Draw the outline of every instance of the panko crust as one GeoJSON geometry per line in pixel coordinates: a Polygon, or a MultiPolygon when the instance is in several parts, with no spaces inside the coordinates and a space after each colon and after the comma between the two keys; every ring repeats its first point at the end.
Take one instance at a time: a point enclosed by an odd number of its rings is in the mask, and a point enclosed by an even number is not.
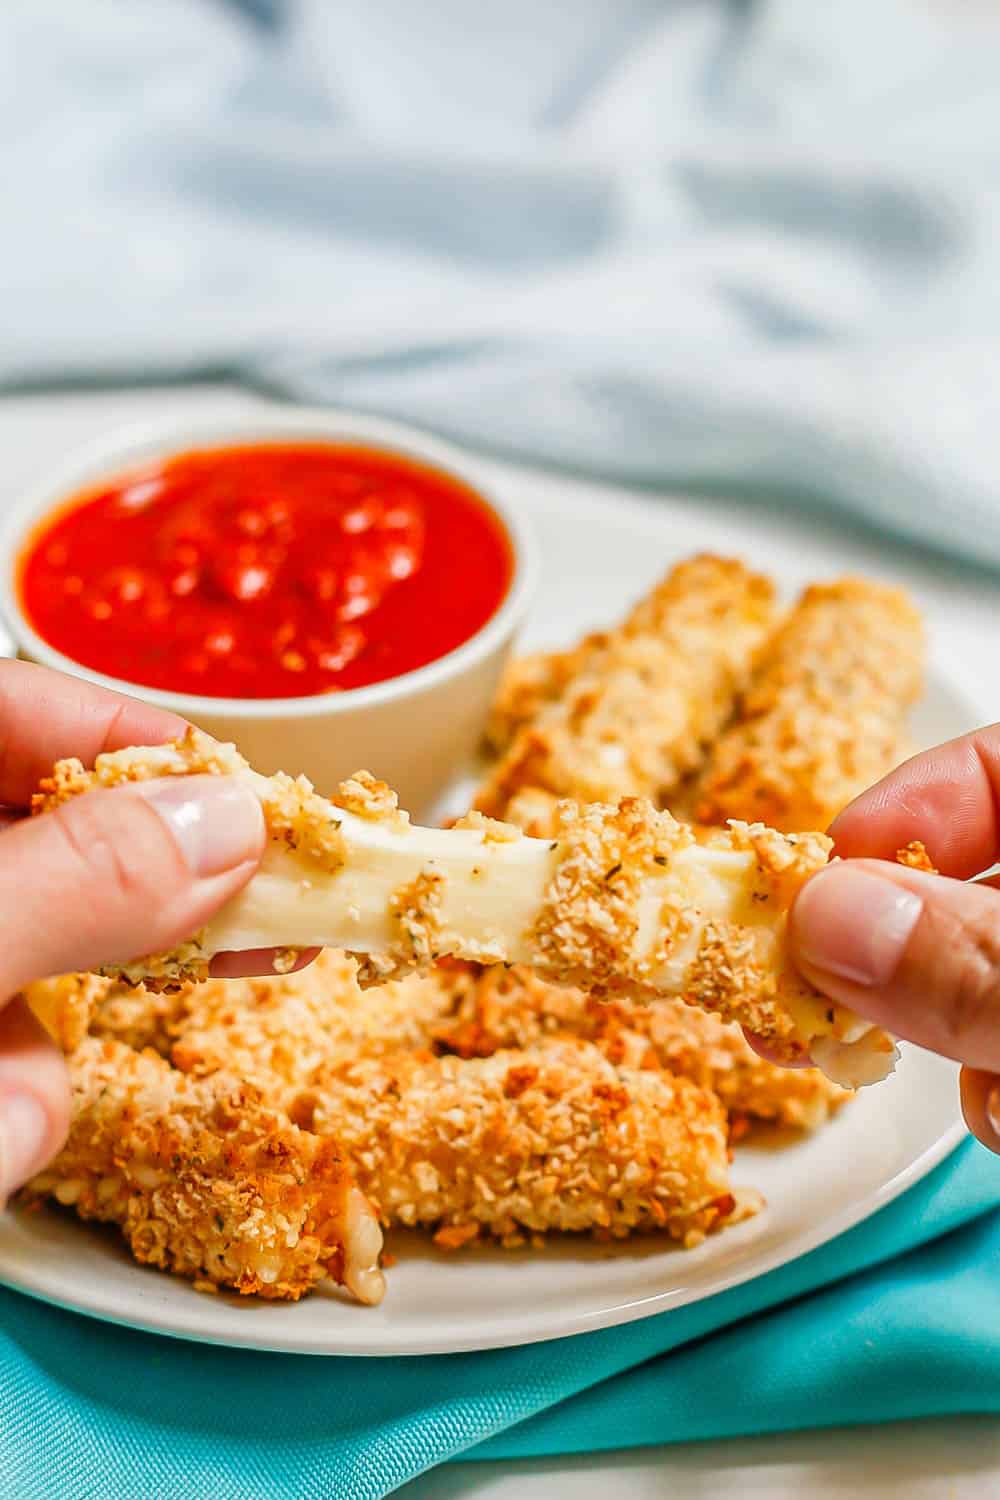
{"type": "MultiPolygon", "coordinates": [[[[770,581],[736,561],[705,554],[680,563],[633,610],[621,627],[556,658],[558,665],[548,679],[539,667],[537,677],[555,690],[549,703],[524,723],[479,792],[477,807],[493,816],[511,818],[537,837],[551,836],[557,800],[570,797],[581,802],[615,802],[624,796],[642,796],[661,803],[702,760],[705,746],[721,728],[747,678],[754,655],[774,619],[774,590],[770,581]]],[[[501,708],[500,717],[510,720],[512,711],[501,708]]]]}
{"type": "Polygon", "coordinates": [[[695,820],[719,825],[734,817],[759,820],[782,831],[826,826],[849,801],[899,763],[908,751],[906,712],[923,690],[924,640],[921,617],[904,591],[864,579],[846,578],[834,583],[811,586],[766,646],[734,724],[713,746],[692,798],[695,820]]]}
{"type": "MultiPolygon", "coordinates": [[[[332,873],[342,868],[345,857],[344,843],[335,811],[338,807],[374,822],[385,822],[396,828],[408,825],[408,815],[400,811],[394,791],[363,770],[344,782],[329,800],[318,794],[305,776],[293,777],[281,772],[267,778],[255,774],[233,745],[219,743],[190,725],[183,736],[171,744],[133,753],[126,762],[112,754],[99,756],[92,771],[73,758],[58,763],[31,800],[32,814],[42,814],[91,789],[166,776],[204,774],[236,776],[250,781],[261,799],[268,839],[295,854],[307,866],[332,873]]],[[[148,990],[172,990],[185,983],[209,979],[211,954],[206,953],[203,929],[168,953],[143,956],[132,964],[107,970],[117,978],[145,985],[148,990]]],[[[288,972],[300,956],[297,949],[282,949],[276,972],[288,972]]]]}
{"type": "Polygon", "coordinates": [[[206,1080],[186,1077],[151,1050],[140,1053],[120,1042],[88,1038],[72,1054],[73,1111],[69,1137],[58,1157],[24,1190],[27,1200],[52,1197],[84,1218],[118,1223],[136,1259],[211,1286],[274,1299],[296,1300],[326,1277],[350,1286],[362,1300],[379,1301],[382,1289],[377,1263],[381,1237],[336,1140],[307,1133],[267,1105],[252,1086],[225,1072],[206,1080]]]}
{"type": "Polygon", "coordinates": [[[605,632],[592,634],[568,650],[530,653],[513,659],[507,664],[489,717],[485,734],[485,747],[495,755],[504,752],[519,731],[533,721],[544,709],[561,695],[584,667],[591,654],[606,647],[610,635],[605,632]]]}
{"type": "Polygon", "coordinates": [[[363,1188],[378,1205],[384,1224],[435,1227],[440,1245],[452,1249],[484,1233],[512,1246],[546,1231],[594,1232],[615,1238],[643,1230],[661,1231],[689,1246],[757,1204],[737,1201],[729,1183],[725,1115],[715,1096],[681,1078],[613,1067],[597,1048],[578,1041],[556,1041],[483,1059],[407,1054],[359,1060],[321,1072],[299,1101],[295,1116],[319,1131],[331,1129],[344,1141],[363,1188]]]}
{"type": "MultiPolygon", "coordinates": [[[[815,1130],[852,1095],[815,1068],[784,1068],[759,1057],[747,1043],[740,1028],[680,1001],[657,999],[645,1005],[623,1000],[602,1003],[580,990],[549,984],[523,966],[485,968],[474,964],[441,964],[432,972],[433,985],[452,1002],[428,1026],[428,1042],[462,1057],[487,1057],[503,1049],[526,1049],[547,1038],[574,1036],[595,1044],[614,1065],[647,1070],[660,1068],[688,1079],[718,1095],[738,1133],[746,1119],[757,1119],[799,1129],[815,1130]]],[[[429,989],[429,979],[415,982],[429,989]]]]}
{"type": "MultiPolygon", "coordinates": [[[[678,853],[696,844],[691,829],[637,799],[624,799],[618,809],[565,805],[561,812],[560,843],[568,852],[560,861],[532,936],[532,964],[543,978],[587,989],[598,998],[628,998],[647,1002],[664,991],[660,974],[673,962],[684,972],[676,990],[685,1000],[749,1028],[786,1048],[789,1057],[801,1056],[809,1039],[800,1031],[803,1001],[822,1012],[826,1006],[791,966],[783,950],[787,910],[801,884],[827,862],[833,841],[821,834],[783,835],[759,825],[736,824],[713,840],[718,847],[752,854],[754,861],[745,890],[748,920],[719,921],[704,917],[682,891],[665,899],[659,918],[657,942],[649,952],[635,957],[640,891],[643,883],[672,870],[678,853]]],[[[819,1031],[836,1025],[831,1016],[819,1031]]]]}
{"type": "Polygon", "coordinates": [[[558,825],[559,861],[531,938],[532,962],[545,977],[567,984],[582,984],[599,997],[645,986],[640,966],[628,962],[637,938],[641,885],[671,863],[676,852],[692,843],[690,833],[668,814],[658,814],[636,799],[624,799],[618,808],[560,804],[558,825]]]}
{"type": "Polygon", "coordinates": [[[35,981],[25,987],[21,995],[36,1017],[64,1052],[70,1053],[86,1036],[96,1010],[102,1003],[112,982],[95,974],[68,974],[35,981]]]}
{"type": "Polygon", "coordinates": [[[271,1101],[285,1105],[292,1094],[306,1084],[320,1066],[356,1056],[377,1057],[400,1050],[424,1048],[436,1024],[448,1013],[451,996],[419,975],[365,991],[358,986],[356,965],[346,954],[325,949],[311,966],[289,977],[215,981],[189,988],[183,1016],[174,1025],[169,1054],[174,1064],[186,1072],[202,1075],[228,1069],[253,1082],[271,1101]]]}

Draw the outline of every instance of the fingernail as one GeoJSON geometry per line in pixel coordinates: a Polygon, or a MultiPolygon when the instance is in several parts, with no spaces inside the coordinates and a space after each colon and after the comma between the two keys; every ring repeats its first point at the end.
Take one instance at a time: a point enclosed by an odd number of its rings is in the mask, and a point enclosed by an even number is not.
{"type": "Polygon", "coordinates": [[[259,802],[250,789],[231,777],[198,776],[153,779],[135,784],[135,792],[148,802],[167,825],[192,872],[203,877],[219,874],[258,856],[264,840],[263,814],[259,802]]]}
{"type": "Polygon", "coordinates": [[[995,1135],[1000,1139],[1000,1087],[995,1087],[987,1097],[986,1112],[989,1123],[995,1135]]]}
{"type": "Polygon", "coordinates": [[[800,958],[811,967],[865,986],[881,987],[892,978],[923,908],[921,897],[892,881],[847,862],[833,865],[807,883],[793,908],[793,939],[800,958]]]}
{"type": "Polygon", "coordinates": [[[28,1093],[13,1093],[0,1098],[0,1202],[4,1201],[30,1178],[44,1163],[44,1154],[49,1135],[49,1125],[44,1109],[36,1096],[28,1093]]]}

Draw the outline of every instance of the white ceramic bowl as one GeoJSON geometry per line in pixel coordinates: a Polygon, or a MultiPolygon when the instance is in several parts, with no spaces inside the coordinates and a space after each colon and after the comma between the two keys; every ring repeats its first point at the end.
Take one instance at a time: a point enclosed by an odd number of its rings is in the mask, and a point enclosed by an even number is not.
{"type": "Polygon", "coordinates": [[[119,430],[75,453],[14,502],[0,532],[0,608],[23,657],[175,711],[224,741],[234,741],[254,766],[264,772],[305,773],[323,791],[358,769],[367,768],[398,790],[403,807],[420,814],[475,750],[502,667],[528,606],[536,573],[534,541],[518,514],[471,475],[460,452],[424,434],[390,422],[336,411],[277,408],[238,416],[200,418],[119,430]],[[508,593],[494,616],[464,644],[422,668],[387,681],[337,694],[275,699],[225,699],[151,689],[93,671],[49,646],[34,630],[20,607],[17,584],[18,559],[39,521],[77,492],[136,464],[191,449],[292,439],[353,442],[418,459],[470,485],[501,519],[514,553],[514,571],[508,593]]]}

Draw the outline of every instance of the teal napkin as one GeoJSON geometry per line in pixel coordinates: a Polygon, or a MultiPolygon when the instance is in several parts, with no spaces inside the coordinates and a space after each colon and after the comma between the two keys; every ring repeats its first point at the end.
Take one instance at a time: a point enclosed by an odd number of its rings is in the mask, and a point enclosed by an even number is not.
{"type": "Polygon", "coordinates": [[[1000,1162],[969,1141],[929,1177],[864,1224],[788,1266],[709,1300],[620,1328],[517,1349],[406,1360],[323,1359],[219,1349],[125,1331],[46,1306],[9,1291],[0,1292],[0,1496],[29,1500],[75,1500],[106,1495],[121,1500],[245,1500],[335,1496],[339,1500],[375,1500],[436,1463],[455,1457],[505,1458],[961,1411],[1000,1410],[1000,1212],[1000,1162]]]}

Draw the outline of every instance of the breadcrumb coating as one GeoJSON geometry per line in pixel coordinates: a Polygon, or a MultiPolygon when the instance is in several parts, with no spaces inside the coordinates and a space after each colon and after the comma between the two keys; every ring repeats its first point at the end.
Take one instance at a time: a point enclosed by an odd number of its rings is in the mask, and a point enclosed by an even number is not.
{"type": "Polygon", "coordinates": [[[576,646],[563,651],[537,652],[514,658],[506,666],[489,718],[484,738],[486,748],[495,755],[502,753],[520,731],[563,693],[586,663],[590,654],[606,646],[608,639],[607,633],[589,635],[576,646]]]}
{"type": "Polygon", "coordinates": [[[378,1207],[385,1225],[434,1226],[439,1244],[452,1249],[483,1233],[517,1245],[526,1232],[589,1231],[618,1238],[643,1229],[662,1231],[690,1247],[716,1228],[756,1208],[754,1200],[737,1205],[729,1180],[725,1113],[712,1093],[667,1074],[615,1068],[597,1048],[579,1041],[559,1041],[481,1059],[404,1054],[378,1059],[363,1058],[322,1072],[300,1099],[294,1115],[315,1130],[335,1132],[350,1154],[359,1182],[378,1207]]]}
{"type": "Polygon", "coordinates": [[[846,578],[834,583],[811,586],[766,647],[733,726],[715,742],[692,798],[695,819],[716,825],[734,817],[760,820],[782,831],[826,827],[846,804],[900,762],[907,752],[906,712],[923,690],[924,642],[920,616],[904,591],[863,579],[846,578]]]}
{"type": "Polygon", "coordinates": [[[111,985],[110,981],[94,974],[69,974],[32,982],[24,988],[23,997],[35,1015],[64,1052],[69,1053],[76,1047],[87,1033],[96,1008],[111,985]]]}
{"type": "Polygon", "coordinates": [[[152,1050],[140,1053],[120,1042],[88,1038],[72,1054],[73,1111],[68,1141],[54,1162],[34,1178],[24,1193],[28,1199],[53,1197],[83,1218],[118,1223],[136,1259],[206,1284],[275,1299],[296,1300],[327,1276],[346,1286],[363,1302],[378,1302],[384,1289],[377,1262],[382,1239],[371,1209],[357,1188],[337,1141],[301,1130],[230,1072],[203,1079],[185,1077],[152,1050]]]}
{"type": "Polygon", "coordinates": [[[69,1053],[89,1028],[91,1036],[123,1043],[139,1051],[150,1047],[185,1072],[200,1076],[229,1071],[262,1091],[271,1103],[282,1104],[287,1087],[300,1087],[321,1062],[347,1054],[375,1055],[428,1045],[434,1028],[450,1012],[452,993],[418,975],[363,992],[358,984],[356,961],[340,951],[324,949],[310,966],[287,976],[212,979],[163,993],[96,975],[69,975],[31,985],[25,992],[31,1006],[69,1053]],[[83,994],[90,998],[81,1010],[83,994]]]}
{"type": "MultiPolygon", "coordinates": [[[[376,1149],[366,1130],[366,1120],[376,1135],[382,1132],[383,1116],[364,1092],[411,1065],[400,1060],[407,1051],[417,1066],[431,1062],[426,1050],[446,1031],[457,1001],[452,981],[465,971],[457,966],[362,992],[354,979],[353,966],[342,954],[323,954],[314,966],[286,979],[215,981],[193,987],[172,1055],[176,1066],[201,1074],[228,1067],[266,1091],[270,1101],[287,1105],[297,1118],[321,1130],[332,1129],[346,1148],[359,1179],[377,1186],[377,1196],[396,1205],[425,1202],[427,1174],[417,1149],[394,1161],[384,1181],[379,1166],[366,1175],[360,1164],[376,1149]],[[329,1113],[310,1111],[314,1096],[328,1100],[333,1087],[350,1092],[355,1112],[348,1142],[329,1113]]],[[[435,1095],[442,1109],[451,1109],[454,1094],[482,1088],[480,1067],[454,1059],[446,1066],[446,1091],[435,1095]]],[[[589,1049],[560,1058],[560,1087],[571,1088],[570,1073],[581,1061],[584,1078],[593,1074],[593,1055],[589,1049]]],[[[593,1215],[584,1227],[602,1226],[607,1194],[599,1193],[593,1204],[574,1208],[575,1216],[593,1215]]],[[[445,1229],[444,1243],[464,1243],[467,1233],[454,1239],[455,1224],[479,1222],[462,1219],[464,1207],[458,1217],[432,1215],[445,1229]]],[[[545,1227],[579,1227],[543,1225],[537,1205],[534,1222],[507,1220],[496,1232],[509,1239],[517,1222],[538,1232],[545,1227]]],[[[660,1145],[672,1148],[675,1135],[685,1142],[687,1127],[660,1125],[660,1145]]],[[[674,1108],[674,1094],[662,1093],[655,1107],[665,1113],[674,1108]]],[[[651,1225],[617,1217],[618,1233],[651,1225]]],[[[689,1227],[701,1234],[716,1215],[698,1216],[689,1227]]],[[[458,1158],[462,1147],[453,1132],[453,1148],[458,1158]]],[[[409,1222],[394,1212],[386,1222],[409,1222]]],[[[661,1170],[668,1172],[672,1159],[664,1157],[661,1170]]],[[[545,1041],[540,1031],[531,1041],[545,1041]]],[[[425,1087],[433,1081],[422,1073],[425,1087]]]]}
{"type": "Polygon", "coordinates": [[[526,685],[517,668],[494,717],[496,737],[519,714],[526,720],[480,791],[476,806],[490,815],[511,819],[535,836],[548,837],[554,829],[556,801],[567,796],[582,802],[615,802],[623,796],[642,796],[661,803],[700,762],[706,745],[720,731],[748,677],[753,657],[774,619],[774,590],[770,581],[737,561],[704,555],[680,563],[632,612],[620,628],[549,659],[549,671],[534,657],[526,685]],[[532,698],[541,704],[538,714],[527,717],[532,698]]]}
{"type": "Polygon", "coordinates": [[[351,781],[347,809],[318,797],[307,782],[257,776],[235,752],[191,731],[177,744],[99,756],[93,773],[63,763],[37,805],[130,775],[179,774],[224,766],[259,794],[271,838],[258,873],[204,930],[169,954],[143,958],[122,967],[125,978],[162,984],[202,978],[214,951],[298,943],[355,948],[366,955],[358,977],[362,983],[384,982],[447,956],[485,962],[528,962],[547,980],[579,987],[602,997],[678,996],[756,1032],[789,1061],[809,1055],[836,1081],[852,1087],[886,1076],[896,1053],[885,1034],[812,990],[790,965],[785,944],[786,911],[800,886],[829,858],[830,840],[820,833],[781,834],[762,825],[737,824],[702,837],[641,799],[623,798],[618,807],[560,804],[555,840],[527,839],[519,830],[479,819],[474,827],[433,830],[412,828],[386,787],[360,775],[351,781]]]}
{"type": "Polygon", "coordinates": [[[817,1068],[785,1068],[760,1058],[747,1043],[740,1028],[676,1000],[655,1000],[644,1006],[627,1001],[600,1002],[578,990],[548,984],[523,966],[483,968],[477,965],[442,964],[430,976],[409,983],[451,994],[449,1013],[429,1025],[429,1042],[462,1057],[486,1057],[502,1049],[530,1047],[549,1037],[575,1037],[594,1043],[615,1066],[667,1070],[714,1092],[739,1126],[745,1116],[813,1131],[852,1095],[829,1080],[817,1068]]]}
{"type": "Polygon", "coordinates": [[[90,1033],[95,1036],[123,1042],[139,1051],[150,1047],[165,1057],[169,1054],[175,1027],[185,1013],[188,996],[199,987],[188,983],[177,990],[162,992],[148,989],[142,985],[134,986],[115,979],[103,978],[106,989],[95,1005],[90,1025],[90,1033]]]}
{"type": "Polygon", "coordinates": [[[344,1057],[371,1056],[426,1046],[435,1025],[446,1015],[452,1000],[448,992],[417,977],[362,991],[357,982],[357,964],[345,954],[325,949],[311,966],[287,977],[208,981],[187,989],[183,1013],[172,1026],[171,1060],[185,1072],[202,1075],[228,1069],[254,1082],[275,1102],[287,1103],[288,1091],[300,1088],[322,1065],[344,1057]]]}
{"type": "Polygon", "coordinates": [[[838,1019],[825,1016],[829,1005],[792,969],[784,948],[787,909],[806,879],[827,863],[832,841],[820,834],[782,835],[760,825],[737,824],[701,845],[687,826],[635,799],[624,799],[618,809],[563,805],[560,827],[561,858],[533,934],[531,962],[542,977],[582,988],[600,998],[624,997],[647,1001],[659,995],[679,996],[793,1050],[808,1048],[801,1022],[811,1027],[809,1038],[838,1027],[838,1019]],[[730,901],[711,888],[712,866],[698,856],[713,851],[722,857],[721,873],[730,901]],[[651,923],[644,906],[651,891],[660,898],[651,923]],[[651,941],[643,944],[640,928],[652,925],[651,941]]]}
{"type": "Polygon", "coordinates": [[[923,842],[919,840],[913,840],[896,852],[896,862],[905,867],[933,874],[939,873],[936,867],[933,863],[923,842]]]}

